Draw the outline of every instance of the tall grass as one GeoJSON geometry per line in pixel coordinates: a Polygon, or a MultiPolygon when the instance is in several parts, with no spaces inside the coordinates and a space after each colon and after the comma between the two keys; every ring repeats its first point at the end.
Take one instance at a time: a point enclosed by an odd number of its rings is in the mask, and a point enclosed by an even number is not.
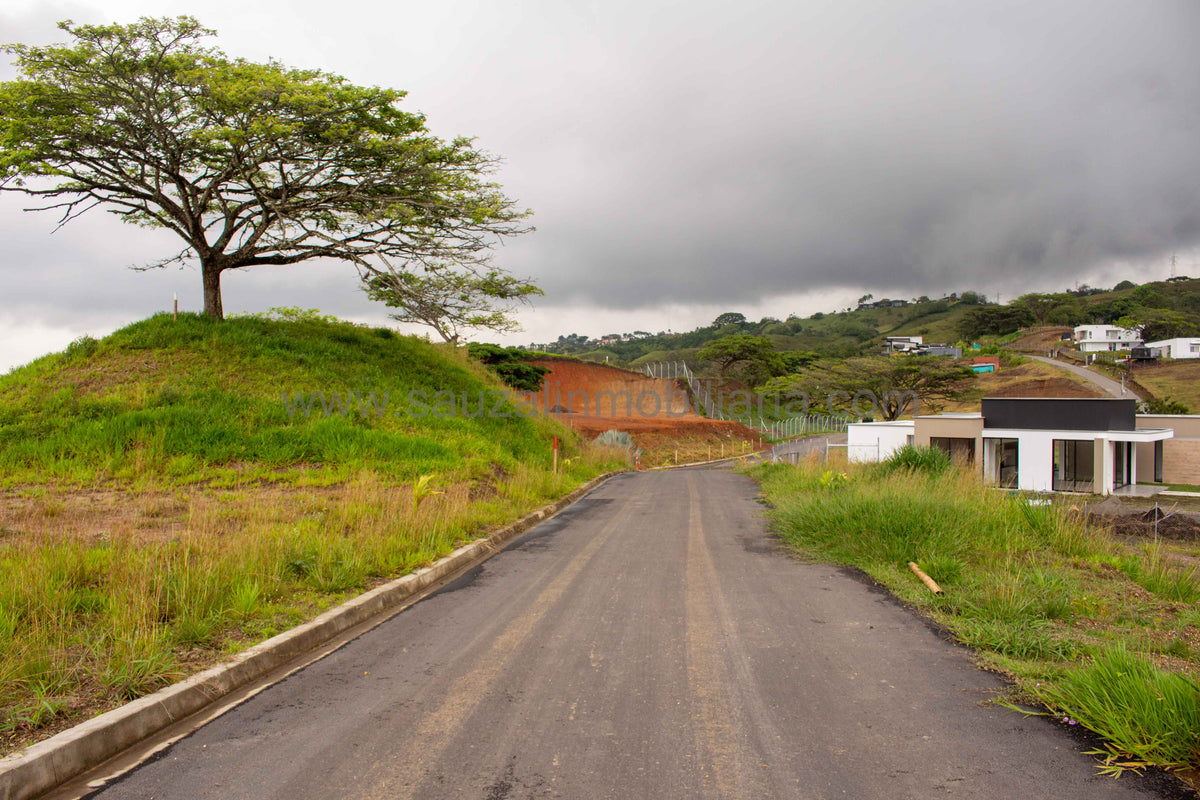
{"type": "Polygon", "coordinates": [[[1035,692],[1043,702],[1070,715],[1080,723],[1104,736],[1108,743],[1105,754],[1110,771],[1125,765],[1126,759],[1132,759],[1132,765],[1153,764],[1169,768],[1183,768],[1200,764],[1200,683],[1188,676],[1164,671],[1119,644],[1108,649],[1087,666],[1067,672],[1055,683],[1036,688],[1035,692]]]}
{"type": "Polygon", "coordinates": [[[388,413],[289,415],[282,393],[357,392],[401,399],[414,390],[496,398],[503,388],[486,370],[456,351],[417,339],[313,315],[216,321],[184,313],[177,320],[163,314],[0,376],[0,486],[11,487],[0,508],[0,742],[66,714],[78,715],[146,693],[206,662],[279,632],[375,582],[407,572],[447,553],[458,543],[513,519],[605,470],[624,466],[626,455],[589,446],[553,420],[518,416],[510,400],[499,403],[506,415],[420,412],[393,405],[388,413]],[[76,515],[77,498],[121,491],[122,506],[107,519],[76,515]],[[551,440],[560,437],[560,470],[551,471],[551,440]]]}
{"type": "Polygon", "coordinates": [[[198,651],[237,648],[269,636],[379,580],[403,574],[450,552],[456,545],[570,490],[586,477],[614,464],[608,451],[584,451],[558,475],[542,469],[520,469],[491,487],[484,496],[471,498],[475,487],[465,483],[444,485],[436,493],[394,484],[373,473],[361,473],[344,490],[304,500],[282,494],[267,505],[251,490],[243,490],[240,525],[230,527],[215,507],[191,516],[191,531],[171,539],[152,541],[136,528],[110,531],[104,541],[86,542],[66,535],[53,542],[19,536],[0,542],[0,732],[37,726],[48,721],[47,700],[58,714],[67,701],[113,702],[137,697],[183,675],[198,651]]]}
{"type": "Polygon", "coordinates": [[[1043,702],[1105,736],[1110,744],[1109,770],[1153,764],[1171,768],[1200,765],[1200,728],[1195,677],[1164,672],[1134,650],[1157,653],[1187,652],[1180,639],[1154,644],[1196,627],[1197,617],[1187,606],[1197,600],[1195,576],[1170,566],[1158,551],[1135,555],[1061,505],[1032,506],[1023,497],[982,486],[974,475],[928,460],[918,451],[892,466],[849,466],[847,481],[823,481],[823,467],[766,465],[753,470],[773,505],[776,528],[784,538],[807,553],[860,568],[952,629],[961,641],[977,649],[990,664],[1011,672],[1043,702]],[[912,560],[944,587],[944,596],[932,596],[904,567],[912,560]],[[1155,599],[1131,602],[1131,580],[1155,593],[1155,599]],[[1076,660],[1096,656],[1085,668],[1076,660]]]}

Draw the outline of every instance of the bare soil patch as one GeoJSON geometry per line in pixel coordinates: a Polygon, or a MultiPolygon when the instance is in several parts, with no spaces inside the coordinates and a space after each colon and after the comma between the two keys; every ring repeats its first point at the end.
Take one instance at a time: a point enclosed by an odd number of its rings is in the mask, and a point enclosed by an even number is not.
{"type": "Polygon", "coordinates": [[[642,466],[657,466],[753,452],[763,446],[761,434],[738,422],[708,419],[695,413],[685,381],[650,378],[642,374],[606,365],[557,359],[535,359],[532,363],[552,370],[544,377],[542,392],[525,396],[527,401],[592,439],[609,430],[624,431],[632,436],[637,447],[643,451],[642,466]]]}

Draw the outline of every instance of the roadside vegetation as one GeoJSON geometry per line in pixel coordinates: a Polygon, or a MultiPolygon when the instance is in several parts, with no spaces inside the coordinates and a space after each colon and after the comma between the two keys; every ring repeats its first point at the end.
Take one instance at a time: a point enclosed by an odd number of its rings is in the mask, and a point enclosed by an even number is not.
{"type": "Polygon", "coordinates": [[[1152,765],[1176,771],[1200,767],[1200,582],[1194,570],[1179,566],[1152,543],[1123,543],[1084,518],[1066,500],[1035,506],[1022,496],[1002,494],[953,466],[941,452],[907,448],[880,465],[849,465],[835,470],[813,463],[798,466],[764,465],[753,470],[771,504],[775,527],[782,537],[804,555],[860,569],[975,649],[981,662],[1015,679],[1012,695],[1000,701],[1012,705],[1035,703],[1064,724],[1081,724],[1103,736],[1102,769],[1115,774],[1152,765]],[[935,596],[909,571],[908,562],[915,562],[945,590],[935,596]]]}
{"type": "Polygon", "coordinates": [[[98,341],[86,339],[0,378],[0,752],[6,752],[188,674],[296,624],[366,588],[410,571],[608,471],[626,466],[624,451],[592,446],[553,420],[520,417],[496,376],[454,348],[293,310],[274,315],[216,321],[197,315],[155,316],[98,341]],[[386,414],[346,397],[348,392],[392,398],[386,414]],[[436,405],[437,389],[468,400],[466,411],[436,405]],[[480,392],[507,414],[474,414],[480,392]],[[404,402],[410,391],[428,392],[428,412],[404,402]],[[559,472],[551,471],[553,436],[560,441],[559,472]]]}

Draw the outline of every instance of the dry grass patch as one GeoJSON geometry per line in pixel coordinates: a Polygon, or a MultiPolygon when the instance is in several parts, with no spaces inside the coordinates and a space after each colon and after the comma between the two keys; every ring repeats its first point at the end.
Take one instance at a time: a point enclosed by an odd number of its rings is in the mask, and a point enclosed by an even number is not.
{"type": "Polygon", "coordinates": [[[1002,368],[999,372],[980,374],[962,399],[947,404],[944,410],[950,412],[979,411],[979,401],[984,397],[1066,397],[1089,398],[1106,396],[1103,392],[1084,379],[1062,369],[1036,361],[1028,361],[1016,366],[1002,368]]]}
{"type": "Polygon", "coordinates": [[[9,490],[0,499],[0,755],[16,749],[193,672],[286,629],[371,586],[413,570],[563,494],[614,460],[611,452],[591,448],[571,458],[558,475],[541,469],[498,470],[478,481],[443,482],[434,476],[402,485],[366,470],[343,484],[317,487],[257,486],[234,489],[69,490],[43,486],[9,490]]]}
{"type": "Polygon", "coordinates": [[[1200,361],[1177,361],[1149,367],[1138,367],[1133,373],[1134,378],[1159,398],[1171,398],[1181,402],[1189,408],[1190,413],[1200,413],[1200,361]]]}

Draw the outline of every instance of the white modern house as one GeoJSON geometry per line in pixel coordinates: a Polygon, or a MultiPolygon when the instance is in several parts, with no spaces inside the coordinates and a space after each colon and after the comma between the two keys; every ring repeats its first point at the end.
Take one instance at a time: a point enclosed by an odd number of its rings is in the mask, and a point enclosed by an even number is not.
{"type": "Polygon", "coordinates": [[[914,351],[923,345],[923,336],[905,336],[903,337],[885,337],[885,342],[888,352],[907,352],[914,351]]]}
{"type": "Polygon", "coordinates": [[[1113,325],[1081,325],[1074,329],[1073,337],[1080,351],[1085,352],[1104,352],[1125,351],[1129,350],[1140,342],[1140,332],[1136,330],[1123,328],[1113,325]]]}
{"type": "MultiPolygon", "coordinates": [[[[943,449],[959,462],[975,466],[984,480],[999,486],[1031,491],[1075,491],[1109,494],[1128,491],[1139,482],[1163,481],[1163,442],[1176,436],[1172,427],[1149,427],[1136,417],[1136,401],[1131,399],[985,398],[978,413],[919,416],[910,421],[850,424],[848,431],[848,457],[857,461],[882,460],[906,443],[943,449]]],[[[1191,455],[1171,456],[1185,467],[1191,455]]],[[[1145,421],[1162,425],[1163,416],[1145,421]]],[[[1188,467],[1179,477],[1187,477],[1192,470],[1188,467]]]]}
{"type": "Polygon", "coordinates": [[[1200,358],[1200,338],[1175,338],[1146,343],[1146,346],[1152,350],[1159,350],[1158,355],[1163,358],[1184,359],[1195,359],[1200,358]]]}

